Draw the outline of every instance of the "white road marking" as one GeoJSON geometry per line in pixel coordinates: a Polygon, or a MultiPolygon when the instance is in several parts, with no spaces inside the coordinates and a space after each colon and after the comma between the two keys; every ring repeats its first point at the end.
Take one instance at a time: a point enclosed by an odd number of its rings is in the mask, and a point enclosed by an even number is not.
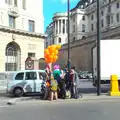
{"type": "Polygon", "coordinates": [[[8,106],[0,106],[0,108],[3,108],[8,106]]]}

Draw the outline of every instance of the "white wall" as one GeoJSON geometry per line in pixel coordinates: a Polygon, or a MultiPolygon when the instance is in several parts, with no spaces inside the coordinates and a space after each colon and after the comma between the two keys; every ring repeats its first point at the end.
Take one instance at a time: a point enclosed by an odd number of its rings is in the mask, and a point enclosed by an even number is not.
{"type": "MultiPolygon", "coordinates": [[[[23,10],[22,5],[22,0],[18,0],[18,5],[19,15],[20,13],[19,17],[16,18],[16,29],[19,29],[28,31],[28,20],[32,20],[35,21],[35,32],[38,33],[44,33],[44,24],[43,9],[43,0],[26,0],[26,10],[23,10]]],[[[8,6],[5,2],[5,0],[1,0],[0,5],[0,25],[1,25],[9,27],[8,11],[9,5],[8,6]],[[1,22],[1,21],[1,16],[3,20],[3,22],[1,22]]]]}

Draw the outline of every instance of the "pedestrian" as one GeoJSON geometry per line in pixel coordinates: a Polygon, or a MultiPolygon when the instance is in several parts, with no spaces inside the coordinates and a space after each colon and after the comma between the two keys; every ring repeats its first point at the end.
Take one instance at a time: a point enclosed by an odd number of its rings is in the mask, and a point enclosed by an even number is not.
{"type": "Polygon", "coordinates": [[[78,91],[79,79],[77,73],[75,70],[75,69],[74,65],[71,69],[70,78],[70,85],[71,93],[71,97],[77,99],[79,98],[79,89],[78,91]]]}
{"type": "Polygon", "coordinates": [[[61,79],[59,83],[60,91],[60,97],[63,99],[67,98],[66,97],[66,89],[65,78],[65,74],[63,70],[61,68],[61,76],[60,74],[61,79]]]}
{"type": "Polygon", "coordinates": [[[54,77],[51,77],[50,90],[50,99],[51,101],[54,100],[54,97],[56,101],[58,99],[57,88],[58,90],[58,85],[57,80],[54,79],[54,77]]]}

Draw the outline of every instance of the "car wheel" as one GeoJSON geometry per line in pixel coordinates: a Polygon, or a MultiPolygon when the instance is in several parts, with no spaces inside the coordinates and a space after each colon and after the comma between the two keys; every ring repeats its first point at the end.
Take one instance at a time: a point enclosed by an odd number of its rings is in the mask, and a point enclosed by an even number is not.
{"type": "Polygon", "coordinates": [[[23,96],[23,92],[24,93],[22,89],[23,88],[15,88],[13,92],[13,94],[15,97],[19,97],[23,96]]]}

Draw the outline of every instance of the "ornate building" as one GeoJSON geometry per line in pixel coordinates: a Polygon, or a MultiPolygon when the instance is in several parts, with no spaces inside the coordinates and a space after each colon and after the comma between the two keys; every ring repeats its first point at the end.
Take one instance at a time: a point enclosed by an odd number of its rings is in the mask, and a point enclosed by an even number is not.
{"type": "MultiPolygon", "coordinates": [[[[85,70],[92,71],[92,56],[91,51],[92,47],[96,44],[97,23],[97,7],[96,0],[80,0],[76,6],[71,10],[70,19],[70,31],[71,49],[71,64],[75,65],[77,70],[85,70]]],[[[101,39],[120,39],[120,0],[99,0],[100,2],[100,21],[101,39]]],[[[67,43],[63,45],[62,53],[60,58],[58,62],[62,64],[66,64],[67,62],[67,53],[68,55],[67,47],[67,43]]]]}
{"type": "Polygon", "coordinates": [[[48,45],[55,44],[63,44],[67,43],[67,13],[56,13],[53,15],[53,19],[52,23],[50,23],[48,27],[46,29],[47,38],[45,40],[45,49],[48,45]]]}
{"type": "Polygon", "coordinates": [[[44,31],[44,26],[43,7],[43,0],[1,0],[0,5],[0,46],[1,44],[0,51],[0,71],[9,71],[24,70],[25,68],[25,62],[28,56],[29,57],[33,57],[37,59],[43,58],[44,50],[44,39],[45,37],[43,33],[44,31]]]}

